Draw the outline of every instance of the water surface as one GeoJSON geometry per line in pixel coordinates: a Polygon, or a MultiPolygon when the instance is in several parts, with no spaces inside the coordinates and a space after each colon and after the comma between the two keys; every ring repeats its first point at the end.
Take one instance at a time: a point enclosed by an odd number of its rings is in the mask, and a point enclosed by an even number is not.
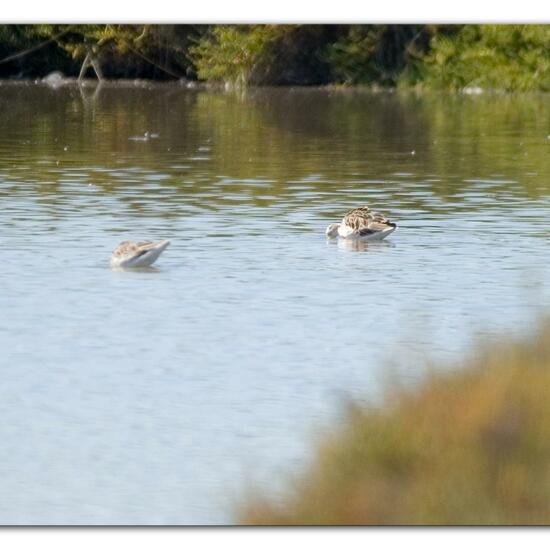
{"type": "Polygon", "coordinates": [[[0,90],[0,253],[2,257],[0,431],[1,524],[212,524],[233,522],[234,505],[251,483],[269,492],[290,472],[307,462],[316,430],[331,425],[347,398],[374,399],[386,379],[413,384],[422,376],[425,357],[456,361],[479,336],[526,333],[549,303],[550,97],[545,95],[491,96],[395,95],[346,90],[263,89],[239,95],[162,86],[84,88],[2,84],[0,90]],[[324,240],[325,225],[338,220],[349,207],[368,204],[397,221],[400,228],[385,242],[361,248],[324,240]],[[107,267],[110,251],[123,239],[172,239],[172,243],[151,272],[114,272],[107,267]]]}

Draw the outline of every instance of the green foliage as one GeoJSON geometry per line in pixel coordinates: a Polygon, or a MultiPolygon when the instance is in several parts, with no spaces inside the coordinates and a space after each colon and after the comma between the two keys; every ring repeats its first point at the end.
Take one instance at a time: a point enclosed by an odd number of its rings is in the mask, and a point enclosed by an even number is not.
{"type": "Polygon", "coordinates": [[[189,37],[195,30],[194,26],[168,25],[75,25],[71,27],[71,32],[57,40],[58,45],[71,54],[73,59],[82,60],[90,50],[107,66],[107,74],[112,77],[129,77],[142,75],[160,78],[185,76],[189,67],[189,62],[183,52],[188,44],[189,37]]]}
{"type": "Polygon", "coordinates": [[[193,69],[186,55],[190,39],[201,32],[202,27],[193,25],[127,25],[99,24],[93,25],[0,25],[0,54],[2,58],[27,51],[28,54],[9,64],[0,65],[0,71],[9,74],[20,71],[23,75],[42,76],[54,70],[60,70],[69,75],[78,75],[81,63],[90,50],[101,63],[107,77],[145,77],[161,79],[193,75],[193,69]],[[46,48],[32,49],[41,44],[49,44],[46,48]]]}
{"type": "Polygon", "coordinates": [[[475,87],[513,91],[537,90],[550,91],[550,25],[464,25],[454,34],[435,34],[430,45],[430,51],[422,61],[417,82],[426,87],[456,90],[468,87],[475,87]]]}
{"type": "Polygon", "coordinates": [[[426,27],[418,25],[271,25],[231,26],[215,26],[189,51],[201,79],[222,82],[240,86],[265,83],[278,84],[324,84],[335,81],[350,84],[363,83],[394,84],[399,73],[408,62],[412,52],[426,44],[426,27]]]}
{"type": "Polygon", "coordinates": [[[422,25],[351,25],[343,36],[333,43],[327,45],[325,55],[336,80],[348,84],[364,84],[395,85],[399,75],[414,59],[417,54],[425,48],[428,29],[422,25]]]}
{"type": "Polygon", "coordinates": [[[77,75],[84,58],[91,50],[99,61],[106,78],[141,77],[159,79],[189,77],[241,87],[249,85],[315,85],[332,83],[383,86],[420,87],[453,90],[475,87],[513,91],[550,90],[550,25],[216,25],[124,25],[116,24],[40,25],[0,25],[0,60],[21,52],[30,52],[0,66],[0,76],[41,76],[58,69],[69,75],[77,75]]]}
{"type": "Polygon", "coordinates": [[[281,503],[252,497],[243,510],[242,522],[246,524],[296,524],[473,525],[550,524],[550,406],[548,391],[550,385],[550,323],[546,322],[533,337],[522,342],[500,344],[482,349],[459,370],[440,369],[415,389],[393,391],[380,407],[351,406],[346,422],[321,444],[309,469],[292,486],[281,503]]]}
{"type": "Polygon", "coordinates": [[[197,73],[200,79],[220,82],[239,87],[245,86],[252,83],[260,83],[264,72],[274,57],[274,49],[269,47],[275,42],[287,31],[288,27],[281,25],[259,25],[245,26],[219,25],[214,27],[194,45],[190,49],[189,53],[197,68],[197,73]]]}

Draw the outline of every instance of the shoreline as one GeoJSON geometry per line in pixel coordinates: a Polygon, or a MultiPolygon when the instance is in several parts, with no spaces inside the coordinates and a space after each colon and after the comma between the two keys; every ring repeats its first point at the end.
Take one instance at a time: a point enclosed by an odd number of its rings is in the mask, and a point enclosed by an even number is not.
{"type": "Polygon", "coordinates": [[[179,88],[183,90],[198,91],[208,91],[234,93],[242,93],[261,90],[294,90],[298,91],[355,93],[382,94],[408,94],[454,96],[485,96],[548,95],[550,92],[542,90],[517,90],[495,89],[476,87],[466,87],[460,90],[447,90],[418,86],[412,86],[386,87],[378,85],[363,85],[359,84],[347,85],[330,83],[321,85],[250,85],[242,87],[229,86],[224,84],[184,79],[162,80],[139,78],[135,79],[119,78],[105,78],[101,80],[94,78],[86,78],[80,80],[76,77],[68,77],[62,76],[53,78],[49,76],[42,78],[0,78],[0,86],[40,86],[55,90],[61,88],[119,88],[123,89],[140,88],[179,88]]]}

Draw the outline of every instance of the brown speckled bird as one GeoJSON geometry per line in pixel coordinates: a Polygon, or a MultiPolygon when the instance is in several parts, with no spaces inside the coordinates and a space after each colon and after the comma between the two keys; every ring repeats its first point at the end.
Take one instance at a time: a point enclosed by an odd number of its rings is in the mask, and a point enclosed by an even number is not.
{"type": "Polygon", "coordinates": [[[111,267],[121,267],[125,268],[134,267],[147,267],[153,264],[164,250],[171,242],[167,240],[157,242],[140,242],[124,241],[120,243],[112,253],[110,263],[111,267]]]}
{"type": "Polygon", "coordinates": [[[340,224],[330,224],[327,228],[325,233],[327,237],[334,238],[338,236],[342,238],[370,241],[382,240],[396,229],[397,225],[389,220],[386,216],[378,212],[373,212],[366,206],[353,209],[346,213],[340,224]]]}

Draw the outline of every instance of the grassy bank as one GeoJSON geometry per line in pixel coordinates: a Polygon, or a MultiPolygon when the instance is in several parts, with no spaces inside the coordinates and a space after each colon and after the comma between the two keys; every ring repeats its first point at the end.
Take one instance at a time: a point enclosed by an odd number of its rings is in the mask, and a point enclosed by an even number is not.
{"type": "Polygon", "coordinates": [[[550,524],[550,322],[546,322],[532,338],[512,343],[506,342],[480,350],[459,369],[439,371],[414,390],[402,391],[387,395],[382,405],[376,408],[351,407],[345,423],[326,436],[307,471],[290,483],[282,503],[253,496],[242,506],[240,519],[243,524],[266,524],[459,525],[550,524]]]}
{"type": "Polygon", "coordinates": [[[550,91],[550,25],[214,25],[97,25],[0,25],[0,78],[31,78],[42,77],[53,71],[61,71],[68,76],[78,76],[88,60],[93,62],[85,73],[92,76],[96,66],[105,78],[195,79],[231,86],[266,85],[361,85],[381,87],[418,87],[449,90],[477,88],[517,91],[531,90],[550,91]]]}

